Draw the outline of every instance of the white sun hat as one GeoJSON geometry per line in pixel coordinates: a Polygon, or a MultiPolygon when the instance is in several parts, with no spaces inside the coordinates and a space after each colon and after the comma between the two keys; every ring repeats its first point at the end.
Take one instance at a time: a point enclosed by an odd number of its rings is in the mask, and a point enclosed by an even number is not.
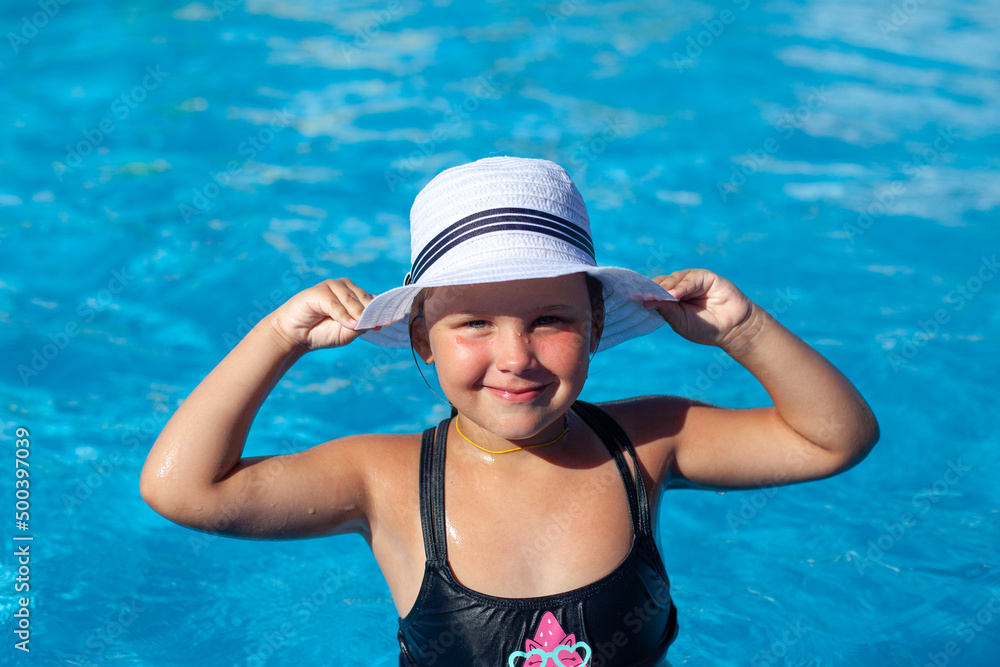
{"type": "Polygon", "coordinates": [[[411,269],[402,285],[377,296],[367,305],[356,327],[369,330],[362,333],[363,340],[386,347],[403,348],[410,346],[408,320],[414,297],[425,287],[451,286],[554,277],[583,272],[598,278],[603,284],[605,316],[599,351],[653,331],[665,323],[658,311],[642,307],[643,301],[677,300],[655,282],[625,267],[597,267],[585,202],[563,167],[546,160],[509,157],[491,157],[445,170],[432,179],[416,196],[410,215],[411,239],[411,269]]]}

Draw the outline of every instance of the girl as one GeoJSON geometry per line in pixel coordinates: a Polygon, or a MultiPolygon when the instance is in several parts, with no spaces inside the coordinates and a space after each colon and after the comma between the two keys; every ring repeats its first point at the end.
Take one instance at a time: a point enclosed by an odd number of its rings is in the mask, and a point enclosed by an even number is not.
{"type": "Polygon", "coordinates": [[[402,286],[375,297],[348,279],[328,280],[296,295],[259,323],[185,400],[155,442],[142,473],[141,495],[163,517],[196,529],[250,538],[288,538],[357,532],[365,537],[385,577],[400,617],[400,665],[555,667],[562,665],[652,665],[661,662],[678,629],[668,579],[653,534],[660,494],[670,488],[740,489],[830,477],[860,462],[879,438],[875,418],[858,392],[832,365],[724,279],[706,270],[684,270],[650,280],[626,269],[596,266],[585,204],[565,171],[549,161],[514,158],[490,158],[442,172],[419,193],[411,212],[412,268],[402,286]],[[425,364],[434,364],[454,414],[422,435],[367,434],[341,438],[289,456],[241,458],[244,442],[257,410],[286,370],[308,351],[347,345],[360,336],[378,345],[411,347],[425,364]],[[644,396],[595,406],[577,400],[585,382],[591,354],[656,329],[665,322],[686,339],[723,349],[761,381],[775,405],[758,409],[728,410],[673,396],[644,396]]]}

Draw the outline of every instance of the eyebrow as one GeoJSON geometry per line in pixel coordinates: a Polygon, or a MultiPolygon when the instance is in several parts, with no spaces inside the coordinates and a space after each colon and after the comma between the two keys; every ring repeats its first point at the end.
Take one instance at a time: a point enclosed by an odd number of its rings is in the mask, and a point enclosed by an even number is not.
{"type": "MultiPolygon", "coordinates": [[[[496,314],[485,306],[482,310],[476,309],[468,309],[454,312],[442,317],[442,319],[461,318],[476,318],[496,314]]],[[[579,310],[575,307],[567,304],[557,304],[550,304],[525,309],[529,312],[547,312],[570,311],[579,310]]]]}

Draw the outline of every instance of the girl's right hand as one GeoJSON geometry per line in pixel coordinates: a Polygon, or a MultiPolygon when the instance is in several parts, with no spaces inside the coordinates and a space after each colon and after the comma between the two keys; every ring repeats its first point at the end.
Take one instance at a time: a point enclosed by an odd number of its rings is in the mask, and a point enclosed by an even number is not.
{"type": "Polygon", "coordinates": [[[272,325],[280,335],[297,345],[312,350],[344,346],[356,339],[363,332],[353,330],[365,307],[374,297],[355,285],[349,278],[326,280],[293,296],[272,314],[272,325]]]}

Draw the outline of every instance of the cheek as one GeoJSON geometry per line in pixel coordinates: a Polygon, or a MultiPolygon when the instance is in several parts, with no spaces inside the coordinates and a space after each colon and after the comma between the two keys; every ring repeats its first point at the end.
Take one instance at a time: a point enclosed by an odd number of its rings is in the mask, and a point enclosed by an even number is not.
{"type": "Polygon", "coordinates": [[[492,359],[488,345],[459,336],[437,336],[434,347],[438,375],[444,380],[453,378],[457,379],[480,375],[484,368],[489,365],[492,359]]]}
{"type": "Polygon", "coordinates": [[[589,358],[589,339],[577,333],[565,332],[541,338],[535,342],[536,353],[547,368],[560,375],[573,375],[575,371],[582,369],[586,373],[586,365],[589,358]]]}

